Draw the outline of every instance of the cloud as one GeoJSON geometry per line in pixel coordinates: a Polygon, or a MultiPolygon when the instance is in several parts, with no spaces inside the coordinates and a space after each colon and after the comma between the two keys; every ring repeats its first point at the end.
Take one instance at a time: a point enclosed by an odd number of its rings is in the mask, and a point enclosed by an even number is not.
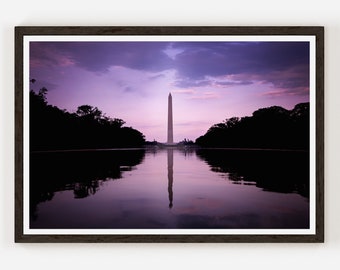
{"type": "Polygon", "coordinates": [[[226,82],[221,82],[215,81],[216,85],[223,86],[251,84],[253,80],[263,81],[271,83],[275,85],[282,84],[282,87],[293,87],[288,84],[297,85],[301,85],[308,86],[309,82],[308,76],[309,64],[309,48],[307,42],[250,42],[236,43],[198,42],[196,43],[176,43],[176,47],[187,48],[181,53],[176,56],[175,63],[178,78],[176,85],[184,87],[199,86],[198,82],[204,82],[207,86],[209,82],[206,77],[214,78],[224,76],[234,76],[234,80],[230,80],[226,82]],[[292,70],[298,71],[292,74],[292,70]]]}
{"type": "Polygon", "coordinates": [[[75,64],[74,58],[73,60],[72,55],[65,51],[61,51],[54,47],[48,45],[44,42],[31,42],[30,49],[30,67],[33,68],[41,67],[62,66],[60,67],[71,66],[75,64]]]}
{"type": "Polygon", "coordinates": [[[219,94],[213,91],[200,91],[192,89],[176,89],[178,90],[174,90],[171,92],[178,94],[184,94],[189,96],[188,99],[195,100],[212,99],[216,99],[220,97],[219,94]]]}
{"type": "Polygon", "coordinates": [[[172,59],[175,60],[177,55],[183,52],[183,49],[178,48],[174,48],[174,43],[170,43],[167,47],[167,48],[162,51],[172,59]]]}
{"type": "Polygon", "coordinates": [[[260,94],[262,96],[264,96],[272,98],[287,96],[304,96],[309,94],[309,88],[303,87],[295,87],[297,88],[282,89],[278,89],[270,91],[267,91],[260,94]]]}
{"type": "Polygon", "coordinates": [[[157,75],[153,75],[148,78],[151,80],[155,80],[164,78],[167,76],[164,74],[155,74],[157,75]]]}
{"type": "Polygon", "coordinates": [[[177,89],[172,91],[173,93],[184,94],[194,94],[198,91],[196,91],[192,89],[177,89]]]}
{"type": "Polygon", "coordinates": [[[267,74],[266,79],[267,81],[272,83],[275,87],[282,88],[293,88],[308,87],[309,85],[309,67],[306,65],[297,65],[299,66],[294,66],[284,70],[280,71],[274,71],[267,74]]]}
{"type": "Polygon", "coordinates": [[[309,87],[309,44],[305,42],[182,42],[85,42],[31,42],[31,57],[30,61],[32,69],[47,66],[63,67],[74,66],[93,72],[100,73],[112,71],[112,67],[120,67],[132,70],[151,72],[147,79],[152,80],[165,79],[164,71],[174,70],[177,75],[171,85],[177,88],[191,88],[210,87],[221,88],[235,86],[248,85],[255,83],[271,84],[274,88],[285,89],[300,89],[309,87]]]}
{"type": "Polygon", "coordinates": [[[253,83],[270,85],[274,89],[284,89],[287,93],[290,91],[298,95],[303,94],[307,94],[305,89],[309,89],[309,65],[296,65],[283,70],[273,70],[269,71],[265,74],[253,73],[245,73],[229,75],[223,77],[219,79],[215,85],[226,86],[249,85],[253,83]]]}
{"type": "Polygon", "coordinates": [[[176,87],[182,88],[191,87],[199,87],[208,86],[212,84],[212,81],[210,80],[196,80],[186,79],[182,79],[174,82],[173,85],[176,87]]]}
{"type": "Polygon", "coordinates": [[[209,85],[215,88],[225,88],[235,86],[251,85],[255,82],[249,78],[245,77],[238,77],[234,75],[225,75],[227,76],[209,77],[206,79],[210,81],[209,85]]]}
{"type": "Polygon", "coordinates": [[[198,100],[203,100],[214,99],[218,99],[220,97],[218,93],[211,91],[207,91],[209,92],[197,93],[197,94],[190,97],[189,99],[198,100]]]}
{"type": "MultiPolygon", "coordinates": [[[[43,47],[45,52],[58,52],[59,55],[65,55],[76,65],[87,70],[95,72],[106,72],[112,66],[124,66],[124,67],[138,70],[155,71],[160,71],[168,69],[172,67],[172,60],[163,50],[167,47],[168,43],[164,42],[83,42],[44,42],[43,44],[40,42],[34,42],[30,45],[33,51],[40,50],[39,48],[43,47]]],[[[40,55],[37,53],[32,56],[32,64],[37,63],[50,54],[40,55]]],[[[53,62],[58,66],[60,63],[53,62]]]]}

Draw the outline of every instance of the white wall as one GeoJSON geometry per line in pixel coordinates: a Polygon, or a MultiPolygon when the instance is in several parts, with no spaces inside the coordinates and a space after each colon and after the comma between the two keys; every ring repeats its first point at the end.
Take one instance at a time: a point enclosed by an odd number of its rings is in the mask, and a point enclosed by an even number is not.
{"type": "Polygon", "coordinates": [[[311,0],[286,0],[281,2],[270,0],[239,0],[229,1],[223,0],[195,1],[173,0],[169,1],[151,0],[116,0],[77,1],[65,0],[52,1],[44,0],[3,0],[0,4],[0,128],[0,260],[1,269],[90,269],[94,268],[143,269],[211,269],[217,267],[244,269],[248,268],[255,269],[310,269],[316,267],[326,269],[339,269],[340,263],[340,189],[340,168],[339,164],[340,148],[340,77],[340,16],[339,7],[334,0],[315,1],[311,0]],[[312,25],[325,26],[325,160],[325,244],[319,244],[14,244],[14,233],[14,27],[23,25],[46,26],[58,25],[63,26],[75,25],[90,26],[131,26],[135,25],[156,26],[174,25],[179,26],[199,25],[212,26],[293,26],[297,25],[306,26],[312,25]]]}

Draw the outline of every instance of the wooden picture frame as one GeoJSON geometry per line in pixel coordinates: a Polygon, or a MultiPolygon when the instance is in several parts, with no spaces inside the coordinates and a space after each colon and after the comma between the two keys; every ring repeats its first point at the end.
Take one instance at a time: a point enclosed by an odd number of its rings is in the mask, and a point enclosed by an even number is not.
{"type": "Polygon", "coordinates": [[[311,26],[253,27],[122,27],[74,27],[56,27],[20,26],[15,28],[15,242],[21,243],[38,242],[127,242],[144,243],[149,242],[158,243],[162,242],[201,243],[222,243],[287,242],[320,243],[324,241],[324,27],[311,26]],[[256,229],[248,233],[246,228],[238,228],[239,230],[229,232],[227,229],[219,233],[207,227],[187,234],[185,229],[179,232],[163,233],[162,228],[140,232],[132,229],[130,233],[126,233],[128,227],[121,233],[111,233],[89,228],[85,230],[69,229],[70,230],[56,229],[54,231],[41,229],[35,230],[29,227],[30,219],[27,212],[32,211],[27,200],[33,188],[30,184],[30,165],[30,147],[32,136],[30,136],[30,121],[28,108],[29,98],[27,93],[30,87],[29,80],[35,79],[29,74],[30,64],[30,42],[63,41],[74,41],[81,37],[80,42],[88,40],[92,41],[97,37],[114,37],[116,41],[122,38],[129,37],[133,43],[134,38],[142,37],[144,41],[148,39],[165,41],[169,36],[174,43],[178,40],[190,42],[195,42],[207,37],[213,40],[221,41],[225,37],[236,37],[241,43],[251,37],[252,42],[279,41],[295,42],[302,41],[308,42],[310,59],[309,66],[309,96],[310,100],[309,145],[309,228],[305,230],[291,229],[276,232],[276,228],[256,229]],[[246,229],[244,233],[242,229],[246,229]]]}

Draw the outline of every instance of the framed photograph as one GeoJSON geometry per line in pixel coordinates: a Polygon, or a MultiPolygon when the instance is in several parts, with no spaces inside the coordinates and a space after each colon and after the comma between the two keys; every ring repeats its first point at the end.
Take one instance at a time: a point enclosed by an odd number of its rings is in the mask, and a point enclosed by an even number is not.
{"type": "Polygon", "coordinates": [[[33,27],[19,26],[15,31],[15,242],[243,242],[299,242],[320,243],[324,240],[324,28],[319,26],[301,27],[33,27]]]}

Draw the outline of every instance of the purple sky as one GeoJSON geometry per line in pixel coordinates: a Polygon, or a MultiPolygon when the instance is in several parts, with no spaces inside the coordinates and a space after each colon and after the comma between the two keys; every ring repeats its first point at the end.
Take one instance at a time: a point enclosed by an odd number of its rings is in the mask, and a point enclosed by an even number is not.
{"type": "Polygon", "coordinates": [[[309,42],[304,42],[96,42],[30,42],[30,78],[37,80],[30,88],[37,90],[44,86],[49,90],[47,97],[48,103],[75,113],[78,106],[88,104],[97,107],[109,117],[123,119],[126,124],[141,131],[148,140],[166,141],[167,127],[167,99],[170,91],[173,98],[174,140],[179,141],[185,138],[193,140],[202,135],[214,124],[234,116],[240,117],[248,115],[259,108],[277,105],[291,110],[297,103],[309,101],[309,42]]]}

